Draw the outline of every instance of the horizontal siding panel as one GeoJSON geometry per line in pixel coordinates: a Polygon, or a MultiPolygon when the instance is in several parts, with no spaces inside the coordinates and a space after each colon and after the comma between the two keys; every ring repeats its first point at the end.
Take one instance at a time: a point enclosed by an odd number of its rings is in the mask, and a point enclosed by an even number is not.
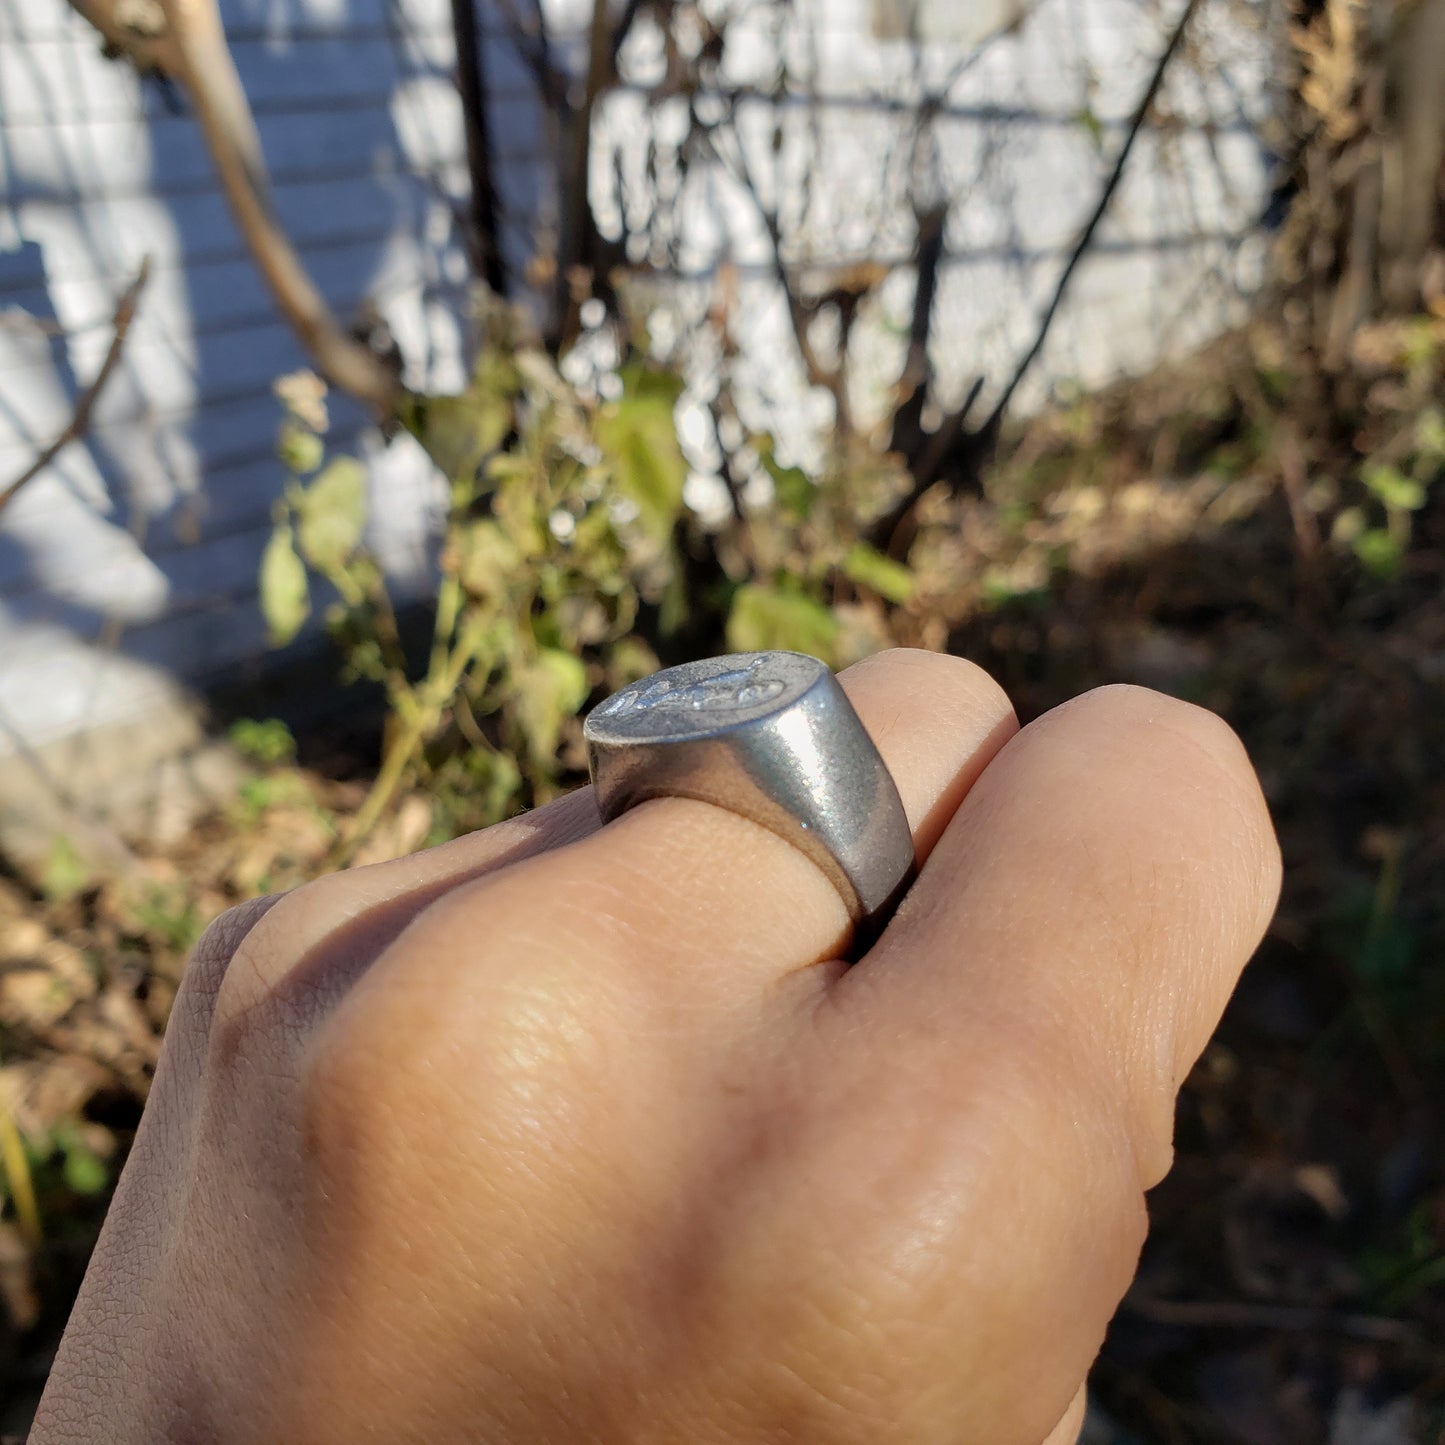
{"type": "MultiPolygon", "coordinates": [[[[74,303],[78,309],[64,314],[76,318],[67,324],[72,332],[109,330],[115,301],[134,277],[135,271],[120,265],[69,267],[62,273],[64,280],[48,286],[39,247],[30,242],[22,252],[0,252],[0,308],[15,306],[39,316],[50,317],[55,299],[74,303]]],[[[186,266],[175,256],[151,260],[152,285],[165,282],[175,272],[177,285],[189,284],[201,301],[201,330],[210,324],[204,297],[234,281],[244,271],[257,275],[249,253],[237,237],[234,245],[186,266]]],[[[346,252],[356,250],[375,256],[388,256],[390,247],[415,245],[411,237],[387,229],[365,228],[355,233],[314,240],[296,248],[320,285],[324,283],[326,270],[346,267],[346,252]]],[[[406,283],[388,270],[374,282],[380,292],[398,289],[406,283]]],[[[460,247],[448,246],[433,259],[460,253],[460,247]]],[[[514,224],[522,228],[531,223],[517,218],[514,224]]],[[[265,309],[269,315],[275,310],[268,298],[265,309]]],[[[221,297],[221,311],[226,313],[225,299],[221,297]]],[[[249,300],[242,311],[249,313],[249,300]]]]}
{"type": "MultiPolygon", "coordinates": [[[[225,395],[217,389],[207,394],[204,404],[193,412],[182,410],[168,416],[160,412],[114,419],[97,418],[91,431],[102,461],[106,451],[120,455],[145,455],[155,434],[174,423],[203,463],[219,466],[234,458],[271,450],[283,412],[271,389],[272,378],[285,368],[277,367],[249,392],[225,395]]],[[[35,445],[15,440],[11,431],[0,454],[0,476],[18,475],[35,455],[35,445]]],[[[343,400],[333,407],[338,426],[344,425],[348,409],[355,405],[343,400]]],[[[0,425],[6,424],[0,413],[0,425]]]]}
{"type": "MultiPolygon", "coordinates": [[[[178,197],[168,204],[145,196],[94,197],[82,204],[37,199],[21,204],[19,222],[22,234],[46,247],[46,270],[56,275],[78,270],[82,274],[132,275],[145,255],[159,261],[181,261],[193,265],[235,255],[236,231],[224,199],[215,192],[178,197]]],[[[276,187],[274,198],[281,224],[298,247],[350,239],[387,227],[403,232],[420,228],[432,199],[422,181],[403,175],[385,183],[363,178],[276,187]]]]}
{"type": "MultiPolygon", "coordinates": [[[[249,253],[241,253],[188,267],[154,265],[133,326],[134,338],[158,330],[177,338],[216,339],[233,330],[275,319],[275,304],[249,253]]],[[[379,272],[378,265],[393,238],[387,232],[379,231],[356,239],[343,238],[334,245],[313,245],[302,252],[319,290],[339,312],[354,306],[358,298],[357,277],[376,277],[365,289],[392,292],[417,279],[393,266],[379,272]]],[[[106,298],[118,293],[124,283],[119,278],[63,275],[47,286],[43,275],[25,274],[18,285],[9,286],[0,272],[0,305],[16,306],[35,315],[49,315],[53,308],[86,321],[72,329],[100,332],[109,343],[112,305],[96,293],[103,288],[106,298]]],[[[5,330],[0,325],[0,370],[5,369],[7,352],[5,330]]]]}
{"type": "MultiPolygon", "coordinates": [[[[347,29],[386,29],[393,4],[414,21],[437,23],[446,19],[446,0],[348,0],[342,5],[295,6],[285,25],[268,24],[269,6],[250,0],[218,0],[218,9],[228,33],[250,34],[258,38],[278,34],[328,34],[347,29]]],[[[0,39],[44,40],[58,36],[93,33],[89,25],[62,0],[0,0],[0,39]]]]}
{"type": "MultiPolygon", "coordinates": [[[[252,328],[284,328],[265,283],[249,254],[185,268],[153,266],[128,335],[124,355],[128,367],[139,367],[146,351],[163,350],[159,364],[166,373],[177,364],[195,374],[213,373],[217,365],[231,366],[231,352],[249,342],[252,328]]],[[[429,254],[404,237],[379,233],[355,242],[302,248],[300,253],[322,295],[344,323],[367,296],[383,311],[422,295],[445,298],[465,309],[467,278],[464,260],[456,247],[429,254]],[[449,279],[428,279],[442,271],[449,279]]],[[[45,318],[57,311],[66,319],[71,340],[53,336],[48,347],[52,364],[64,367],[68,362],[87,378],[97,370],[113,336],[112,314],[123,284],[76,267],[49,287],[34,279],[12,289],[0,288],[0,303],[45,318]]],[[[18,329],[0,324],[0,375],[35,365],[29,326],[23,343],[18,329]]]]}
{"type": "MultiPolygon", "coordinates": [[[[269,643],[255,587],[247,591],[209,601],[204,607],[177,613],[149,627],[129,630],[121,642],[128,655],[168,671],[177,670],[203,684],[219,680],[238,681],[263,676],[267,667],[284,658],[303,654],[324,635],[324,619],[315,612],[289,647],[277,650],[269,643]]],[[[339,655],[335,666],[340,670],[339,655]]]]}
{"type": "MultiPolygon", "coordinates": [[[[26,145],[17,137],[0,157],[0,191],[10,203],[33,198],[72,201],[102,190],[111,195],[152,194],[168,198],[218,188],[214,167],[200,130],[189,116],[166,116],[148,124],[134,116],[119,120],[90,123],[74,121],[47,126],[43,144],[38,138],[26,145]]],[[[372,115],[363,110],[307,114],[303,125],[290,116],[267,116],[257,123],[273,182],[285,185],[334,176],[386,175],[412,159],[403,150],[385,106],[378,106],[372,115]]],[[[449,112],[428,118],[437,136],[433,152],[447,159],[463,157],[464,149],[449,112]]]]}
{"type": "MultiPolygon", "coordinates": [[[[231,51],[251,105],[260,114],[298,106],[313,110],[360,95],[389,97],[400,83],[420,75],[450,79],[455,60],[451,32],[411,30],[400,36],[337,35],[306,39],[287,44],[246,40],[232,42],[231,51]]],[[[122,121],[134,115],[138,98],[156,119],[171,113],[165,90],[153,83],[143,83],[130,65],[106,60],[88,35],[82,37],[0,43],[0,110],[7,128],[108,119],[122,121]]],[[[488,41],[484,50],[489,95],[503,100],[536,92],[534,75],[509,40],[488,41]]]]}
{"type": "MultiPolygon", "coordinates": [[[[39,41],[0,47],[0,106],[9,125],[128,113],[138,82],[132,69],[106,61],[87,38],[75,40],[39,41]]],[[[266,106],[303,97],[309,104],[358,91],[389,91],[402,76],[392,45],[380,40],[339,38],[311,39],[281,51],[263,42],[239,42],[231,50],[252,104],[266,106]]]]}
{"type": "Polygon", "coordinates": [[[278,653],[269,646],[254,587],[248,592],[214,598],[204,607],[175,614],[149,625],[124,630],[115,646],[101,643],[102,624],[59,606],[6,606],[8,615],[0,619],[0,699],[9,718],[22,718],[22,736],[33,743],[142,713],[149,698],[165,697],[165,678],[179,675],[197,682],[259,678],[273,658],[301,654],[324,634],[324,620],[315,615],[288,649],[278,653]]]}
{"type": "MultiPolygon", "coordinates": [[[[193,496],[180,497],[160,516],[147,517],[140,527],[143,540],[136,543],[136,551],[164,568],[171,555],[238,531],[269,526],[272,505],[285,487],[286,472],[277,459],[272,434],[260,434],[254,442],[229,454],[222,452],[205,466],[204,488],[193,496]]],[[[0,598],[21,597],[29,592],[46,590],[41,561],[25,551],[25,545],[12,526],[12,536],[0,526],[0,598]]],[[[364,430],[362,423],[335,426],[328,440],[332,455],[358,455],[364,430]]],[[[61,524],[69,507],[64,497],[42,496],[26,520],[28,526],[45,526],[48,519],[61,524]]],[[[33,486],[43,486],[38,477],[33,486]]]]}
{"type": "MultiPolygon", "coordinates": [[[[402,148],[384,115],[372,126],[355,118],[315,117],[328,123],[288,127],[309,137],[301,147],[273,139],[272,151],[283,160],[269,171],[276,190],[359,180],[392,186],[397,175],[410,170],[426,186],[446,179],[448,195],[465,195],[465,151],[456,138],[461,122],[460,109],[448,105],[441,117],[425,117],[413,126],[418,144],[402,148]]],[[[147,159],[132,168],[112,168],[109,176],[101,159],[107,142],[80,148],[76,159],[66,158],[58,165],[48,160],[4,177],[3,200],[15,206],[27,201],[51,201],[74,208],[104,193],[109,199],[154,199],[177,202],[198,197],[221,197],[221,190],[205,148],[198,138],[194,169],[189,161],[174,167],[147,159]]],[[[509,150],[497,145],[493,158],[497,184],[512,202],[519,191],[535,188],[535,173],[542,158],[535,143],[509,150]]]]}
{"type": "MultiPolygon", "coordinates": [[[[260,558],[270,528],[253,527],[170,552],[162,561],[163,583],[155,589],[154,615],[142,621],[132,621],[133,626],[148,626],[163,616],[204,607],[215,597],[256,585],[260,558]]],[[[3,600],[7,611],[20,618],[61,621],[80,630],[88,623],[93,630],[80,635],[98,636],[106,619],[105,602],[113,598],[118,618],[135,617],[125,608],[127,588],[133,588],[137,563],[145,565],[146,557],[120,555],[92,560],[85,573],[85,602],[80,602],[60,589],[33,588],[8,590],[3,600]]]]}
{"type": "MultiPolygon", "coordinates": [[[[397,25],[436,29],[450,28],[451,19],[449,0],[346,0],[339,4],[294,4],[278,19],[276,9],[264,0],[218,0],[218,9],[228,36],[241,39],[300,38],[358,32],[385,34],[397,25]]],[[[0,0],[0,40],[38,40],[92,33],[91,27],[62,0],[0,0]]],[[[480,0],[479,9],[485,23],[502,24],[495,0],[480,0]]]]}
{"type": "MultiPolygon", "coordinates": [[[[153,441],[175,427],[180,429],[202,468],[273,444],[282,413],[272,390],[272,378],[286,367],[278,367],[247,392],[226,394],[211,391],[200,408],[179,407],[171,413],[159,412],[113,419],[97,417],[91,425],[91,443],[98,463],[104,466],[107,456],[143,458],[152,455],[153,441]]],[[[17,475],[36,454],[34,446],[8,439],[0,451],[1,475],[17,475]]]]}

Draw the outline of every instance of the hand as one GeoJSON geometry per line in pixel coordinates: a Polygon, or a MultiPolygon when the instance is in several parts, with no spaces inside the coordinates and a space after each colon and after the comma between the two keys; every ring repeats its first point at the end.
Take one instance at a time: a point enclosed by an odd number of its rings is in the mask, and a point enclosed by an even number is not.
{"type": "Polygon", "coordinates": [[[31,1445],[362,1442],[763,1442],[1033,1445],[1076,1438],[1086,1372],[1135,1266],[1145,1229],[1144,1192],[1168,1170],[1174,1097],[1273,911],[1280,864],[1265,806],[1240,743],[1212,714],[1136,688],[1102,689],[1019,731],[999,687],[966,661],[906,651],[873,658],[842,678],[899,784],[925,869],[882,940],[851,970],[837,963],[848,921],[836,891],[801,853],[749,821],[695,801],[653,801],[599,832],[589,792],[430,852],[325,879],[224,915],[200,944],[177,1002],[150,1103],[45,1395],[31,1445]]]}

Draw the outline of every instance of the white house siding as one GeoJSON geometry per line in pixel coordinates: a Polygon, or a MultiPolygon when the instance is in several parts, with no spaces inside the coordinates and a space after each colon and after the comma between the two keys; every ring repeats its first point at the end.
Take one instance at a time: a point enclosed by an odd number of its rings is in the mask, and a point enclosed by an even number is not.
{"type": "MultiPolygon", "coordinates": [[[[759,0],[730,35],[720,87],[758,95],[740,106],[738,122],[753,182],[781,223],[784,259],[806,290],[858,261],[883,260],[896,268],[854,333],[856,403],[863,416],[881,407],[902,365],[915,279],[910,260],[917,234],[909,195],[929,192],[950,206],[931,335],[940,400],[955,405],[981,375],[984,413],[1025,351],[1124,138],[1183,0],[759,0]],[[911,140],[921,106],[937,116],[915,176],[911,140]],[[771,100],[780,42],[788,63],[784,101],[771,100]]],[[[1265,247],[1258,223],[1268,198],[1270,160],[1261,137],[1270,113],[1277,7],[1268,0],[1204,0],[1150,122],[1138,139],[1125,177],[1018,404],[1034,407],[1060,383],[1093,385],[1182,351],[1234,321],[1260,280],[1265,247]]],[[[683,221],[667,262],[680,278],[678,329],[686,335],[715,303],[717,270],[726,263],[737,273],[734,330],[757,361],[741,378],[749,422],[778,433],[802,459],[816,452],[832,403],[807,393],[758,209],[726,165],[693,162],[683,189],[683,221]]],[[[608,98],[592,182],[604,228],[617,232],[623,215],[614,174],[623,171],[628,214],[644,214],[651,183],[643,171],[644,136],[666,162],[684,125],[684,100],[651,93],[662,66],[658,47],[643,34],[627,53],[636,83],[608,98]]]]}
{"type": "MultiPolygon", "coordinates": [[[[147,255],[151,274],[118,371],[102,395],[87,442],[71,446],[0,513],[0,753],[144,714],[185,684],[257,669],[267,656],[255,593],[258,560],[282,477],[272,449],[278,414],[271,381],[305,361],[239,242],[193,118],[172,111],[161,88],[101,55],[97,35],[61,0],[0,0],[0,487],[5,487],[62,428],[109,346],[112,307],[147,255]]],[[[455,215],[467,192],[448,0],[222,0],[222,13],[272,172],[278,211],[321,290],[344,319],[369,299],[389,321],[414,383],[446,387],[461,380],[466,267],[455,215]]],[[[541,118],[529,75],[482,9],[508,263],[525,263],[541,189],[541,118]]],[[[334,439],[373,454],[377,543],[400,576],[423,568],[429,468],[405,443],[385,453],[354,406],[333,404],[334,439]]]]}
{"type": "MultiPolygon", "coordinates": [[[[91,431],[0,513],[0,753],[144,715],[187,684],[258,671],[267,657],[253,583],[281,473],[273,457],[273,377],[304,362],[238,242],[192,118],[171,113],[160,90],[100,55],[95,35],[59,0],[0,0],[0,487],[60,430],[108,346],[110,310],[145,255],[153,265],[141,312],[91,431]]],[[[896,376],[913,291],[907,133],[920,102],[937,105],[935,187],[952,202],[934,331],[934,357],[945,400],[982,374],[992,395],[1023,348],[1097,192],[1180,0],[924,0],[910,40],[906,0],[797,0],[790,20],[769,0],[713,4],[738,10],[724,84],[742,89],[770,82],[777,35],[788,48],[790,84],[818,98],[784,107],[782,152],[772,159],[773,105],[745,103],[741,126],[763,188],[786,220],[788,263],[822,274],[858,258],[899,263],[857,340],[862,409],[896,376]],[[1014,18],[1018,27],[960,68],[970,47],[1014,18]],[[812,156],[819,171],[806,190],[799,169],[812,156]]],[[[466,192],[448,0],[222,0],[224,18],[273,174],[279,211],[320,287],[343,316],[369,297],[391,323],[413,382],[445,387],[460,379],[465,266],[454,215],[466,192]]],[[[1267,163],[1258,135],[1269,106],[1268,0],[1204,0],[1193,50],[1163,96],[1172,124],[1147,131],[1025,401],[1066,378],[1095,383],[1225,325],[1256,278],[1267,163]]],[[[751,419],[806,456],[828,411],[790,369],[786,318],[752,203],[717,166],[694,165],[672,256],[678,324],[701,319],[725,262],[738,274],[737,330],[756,362],[742,384],[751,419]]],[[[503,31],[504,0],[481,4],[508,263],[519,275],[552,184],[533,79],[503,31]]],[[[626,84],[604,100],[597,122],[592,193],[603,229],[619,225],[616,167],[642,187],[648,142],[665,154],[678,103],[653,98],[646,24],[625,53],[626,84]]],[[[352,407],[335,405],[335,437],[373,457],[378,541],[398,575],[424,566],[427,468],[404,444],[385,451],[352,407]]],[[[553,31],[573,58],[590,0],[547,0],[553,31]]]]}

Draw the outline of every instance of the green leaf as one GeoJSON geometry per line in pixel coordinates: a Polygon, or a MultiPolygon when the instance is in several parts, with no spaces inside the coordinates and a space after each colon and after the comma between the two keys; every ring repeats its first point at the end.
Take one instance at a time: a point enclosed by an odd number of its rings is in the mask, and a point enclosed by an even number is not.
{"type": "Polygon", "coordinates": [[[869,589],[890,602],[901,604],[912,598],[915,588],[915,579],[908,567],[889,558],[866,543],[858,542],[850,549],[843,563],[844,574],[854,583],[869,589]]]}
{"type": "Polygon", "coordinates": [[[618,493],[636,505],[643,528],[658,542],[668,538],[680,510],[688,468],[677,439],[674,408],[682,383],[670,375],[632,370],[624,374],[626,389],[622,398],[601,409],[595,424],[595,439],[609,461],[618,493]]]}
{"type": "Polygon", "coordinates": [[[101,1194],[109,1185],[109,1172],[104,1162],[73,1132],[67,1131],[59,1141],[64,1154],[63,1177],[70,1190],[77,1195],[90,1196],[101,1194]]]}
{"type": "Polygon", "coordinates": [[[340,570],[359,546],[364,532],[368,511],[366,473],[361,464],[353,458],[341,457],[332,461],[302,492],[296,504],[298,518],[297,537],[302,555],[318,572],[331,573],[340,570]]]}
{"type": "Polygon", "coordinates": [[[466,779],[466,793],[469,803],[479,809],[480,816],[490,822],[498,821],[510,812],[523,785],[522,773],[514,758],[508,753],[475,749],[465,759],[466,779]]]}
{"type": "Polygon", "coordinates": [[[1363,507],[1351,506],[1343,509],[1336,516],[1331,528],[1331,540],[1338,545],[1352,545],[1367,528],[1367,519],[1363,507]]]}
{"type": "Polygon", "coordinates": [[[1400,542],[1383,529],[1372,529],[1361,534],[1354,539],[1353,546],[1356,555],[1369,573],[1382,580],[1389,581],[1397,577],[1402,569],[1404,557],[1404,549],[1400,542]]]}
{"type": "Polygon", "coordinates": [[[1438,346],[1433,318],[1423,317],[1406,326],[1402,340],[1402,351],[1405,362],[1413,370],[1423,370],[1432,367],[1438,353],[1438,346]]]}
{"type": "Polygon", "coordinates": [[[315,471],[321,465],[325,455],[325,445],[321,438],[312,431],[294,420],[283,423],[278,439],[277,449],[280,459],[289,470],[298,475],[305,475],[315,471]]]}
{"type": "Polygon", "coordinates": [[[584,663],[575,655],[557,649],[543,648],[533,662],[516,672],[518,718],[525,732],[528,752],[536,764],[548,766],[554,763],[564,719],[576,715],[590,692],[584,663]]]}
{"type": "Polygon", "coordinates": [[[290,522],[284,521],[276,526],[262,556],[259,578],[260,602],[272,645],[283,646],[296,636],[310,612],[309,592],[305,567],[295,550],[290,522]]]}
{"type": "Polygon", "coordinates": [[[265,719],[238,719],[229,727],[228,736],[232,746],[250,760],[268,767],[294,761],[296,749],[294,737],[284,721],[273,717],[265,719]]]}
{"type": "Polygon", "coordinates": [[[797,467],[782,467],[769,457],[763,457],[763,465],[774,483],[774,493],[780,508],[801,520],[806,520],[811,514],[818,490],[816,486],[804,471],[797,467]]]}
{"type": "Polygon", "coordinates": [[[613,690],[658,671],[661,665],[655,653],[642,639],[634,635],[628,635],[618,640],[609,650],[609,681],[613,690]]]}
{"type": "Polygon", "coordinates": [[[504,598],[508,586],[516,577],[522,561],[521,552],[511,537],[495,520],[484,519],[462,525],[455,534],[455,564],[457,577],[466,591],[476,597],[495,602],[504,598]]]}
{"type": "Polygon", "coordinates": [[[750,437],[750,443],[773,483],[775,499],[781,509],[799,520],[807,520],[818,496],[818,487],[801,467],[781,465],[776,459],[774,438],[769,434],[761,434],[750,437]]]}
{"type": "Polygon", "coordinates": [[[575,715],[586,701],[589,691],[586,669],[582,660],[574,654],[556,649],[543,649],[539,657],[540,666],[553,678],[560,704],[568,714],[575,715]]]}
{"type": "MultiPolygon", "coordinates": [[[[514,420],[512,399],[502,383],[503,379],[495,369],[479,360],[477,374],[468,390],[458,395],[415,398],[405,422],[446,477],[452,480],[474,481],[487,458],[495,452],[512,430],[514,420]]],[[[515,373],[508,367],[505,379],[515,383],[515,373]]]]}
{"type": "Polygon", "coordinates": [[[58,835],[52,841],[42,869],[40,881],[42,890],[47,898],[54,902],[63,902],[86,890],[92,882],[92,870],[68,838],[58,835]]]}
{"type": "Polygon", "coordinates": [[[1098,116],[1090,106],[1086,105],[1076,114],[1075,119],[1087,134],[1094,150],[1100,154],[1103,150],[1105,135],[1103,124],[1098,116]]]}
{"type": "Polygon", "coordinates": [[[685,381],[675,372],[639,363],[633,363],[621,368],[619,374],[623,382],[624,396],[639,400],[646,400],[664,404],[670,413],[685,392],[685,381]]]}
{"type": "Polygon", "coordinates": [[[726,639],[730,651],[745,652],[779,649],[802,652],[830,661],[841,626],[831,612],[820,603],[806,596],[759,584],[746,584],[735,593],[727,622],[726,639]]]}
{"type": "Polygon", "coordinates": [[[1360,476],[1366,488],[1388,508],[1395,510],[1416,511],[1425,504],[1425,489],[1421,484],[1390,465],[1374,463],[1365,465],[1360,476]]]}
{"type": "Polygon", "coordinates": [[[1437,462],[1445,458],[1445,414],[1439,407],[1429,407],[1421,415],[1416,426],[1416,445],[1423,454],[1433,461],[1437,462]]]}

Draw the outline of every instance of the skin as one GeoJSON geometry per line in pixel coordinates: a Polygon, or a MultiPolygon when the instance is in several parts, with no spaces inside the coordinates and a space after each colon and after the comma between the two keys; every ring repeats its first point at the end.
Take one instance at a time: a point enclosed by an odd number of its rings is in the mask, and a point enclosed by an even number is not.
{"type": "Polygon", "coordinates": [[[148,1109],[41,1407],[31,1445],[293,1442],[759,1442],[1064,1445],[1078,1437],[1086,1373],[1135,1267],[1146,1226],[1144,1193],[1168,1171],[1174,1098],[1273,912],[1279,853],[1255,777],[1239,741],[1214,715],[1142,689],[1108,688],[1079,698],[1021,731],[998,685],[964,660],[896,651],[852,668],[842,680],[900,786],[924,869],[891,925],[866,958],[845,969],[848,922],[838,895],[805,856],[747,820],[687,799],[649,802],[600,831],[586,790],[534,814],[413,857],[324,879],[224,915],[200,945],[180,994],[148,1109]]]}

